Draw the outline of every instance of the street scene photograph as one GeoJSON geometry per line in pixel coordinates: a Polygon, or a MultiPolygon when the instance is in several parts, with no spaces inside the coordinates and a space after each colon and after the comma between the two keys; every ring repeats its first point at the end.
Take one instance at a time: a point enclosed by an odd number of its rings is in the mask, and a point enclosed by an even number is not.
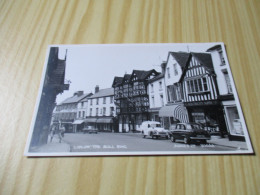
{"type": "Polygon", "coordinates": [[[104,44],[82,45],[50,45],[48,49],[37,100],[25,151],[25,156],[85,156],[170,155],[217,154],[251,154],[253,150],[228,61],[224,43],[162,43],[160,44],[104,44]]]}

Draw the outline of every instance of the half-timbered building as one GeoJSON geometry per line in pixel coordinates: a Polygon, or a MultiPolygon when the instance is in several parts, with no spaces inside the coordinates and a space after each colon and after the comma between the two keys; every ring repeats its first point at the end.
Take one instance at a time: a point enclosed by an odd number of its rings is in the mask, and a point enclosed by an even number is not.
{"type": "Polygon", "coordinates": [[[119,132],[125,132],[137,130],[140,126],[143,121],[149,120],[149,115],[148,111],[149,107],[149,99],[147,91],[148,80],[160,74],[153,69],[148,71],[140,70],[133,70],[132,74],[125,74],[124,77],[115,77],[112,86],[114,89],[115,103],[117,107],[116,112],[117,110],[117,115],[119,123],[119,132]]]}
{"type": "Polygon", "coordinates": [[[183,95],[182,86],[180,82],[179,82],[184,69],[186,66],[190,57],[190,53],[182,52],[169,52],[168,55],[167,60],[165,64],[162,68],[163,68],[162,72],[164,73],[164,79],[166,87],[167,100],[167,104],[160,109],[159,111],[159,115],[162,119],[162,122],[165,129],[170,129],[170,127],[175,125],[178,122],[188,122],[188,114],[186,109],[183,104],[183,95]]]}
{"type": "Polygon", "coordinates": [[[189,121],[194,122],[201,123],[204,127],[206,129],[210,131],[222,132],[223,134],[226,133],[226,126],[224,117],[223,108],[219,99],[218,100],[219,91],[216,79],[217,76],[215,72],[212,60],[210,53],[191,53],[191,55],[180,80],[182,87],[183,92],[184,104],[188,111],[189,115],[189,121]]]}

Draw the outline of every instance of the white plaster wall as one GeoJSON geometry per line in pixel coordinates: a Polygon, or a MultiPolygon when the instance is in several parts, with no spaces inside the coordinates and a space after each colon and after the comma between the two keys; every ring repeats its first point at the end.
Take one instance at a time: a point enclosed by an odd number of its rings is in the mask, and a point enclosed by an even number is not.
{"type": "Polygon", "coordinates": [[[148,88],[149,100],[150,108],[162,107],[163,106],[167,103],[166,96],[166,90],[165,85],[164,78],[162,78],[160,79],[155,81],[151,83],[149,83],[148,88]],[[160,95],[164,95],[163,96],[164,105],[161,104],[161,102],[160,95]],[[160,90],[159,82],[162,82],[162,90],[160,90]],[[154,98],[154,106],[152,100],[152,99],[152,95],[154,98]],[[152,92],[151,84],[153,84],[153,89],[154,89],[152,92]]]}
{"type": "Polygon", "coordinates": [[[217,85],[218,83],[219,94],[222,95],[228,94],[228,90],[226,82],[224,75],[222,71],[223,70],[227,69],[227,65],[221,65],[221,61],[218,51],[215,51],[211,52],[211,54],[214,68],[216,75],[217,85]]]}
{"type": "Polygon", "coordinates": [[[172,55],[170,55],[166,65],[165,74],[165,82],[166,86],[173,85],[173,84],[178,82],[181,76],[182,72],[182,71],[181,67],[172,55]],[[177,68],[178,74],[176,75],[174,75],[174,69],[173,64],[174,64],[177,63],[177,68]],[[167,68],[169,68],[170,72],[170,78],[168,78],[168,73],[167,68]]]}
{"type": "Polygon", "coordinates": [[[116,107],[114,103],[114,100],[111,104],[110,101],[110,97],[112,96],[107,96],[106,99],[106,104],[103,103],[103,97],[100,97],[99,99],[99,103],[97,106],[96,101],[97,103],[97,98],[92,99],[93,103],[94,104],[90,105],[91,100],[89,98],[88,103],[87,115],[89,118],[90,114],[90,110],[92,107],[92,116],[110,116],[110,107],[114,107],[114,111],[113,116],[115,116],[115,111],[116,107]],[[103,110],[104,106],[106,108],[106,112],[104,115],[103,110]],[[98,115],[96,115],[96,108],[98,108],[98,115]],[[102,109],[102,114],[100,113],[100,109],[102,109]]]}

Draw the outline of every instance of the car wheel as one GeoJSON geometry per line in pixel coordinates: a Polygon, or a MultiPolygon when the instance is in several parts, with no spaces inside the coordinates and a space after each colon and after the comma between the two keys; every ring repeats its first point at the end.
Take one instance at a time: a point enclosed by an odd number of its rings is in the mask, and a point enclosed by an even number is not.
{"type": "Polygon", "coordinates": [[[152,132],[150,132],[150,136],[151,136],[153,140],[154,138],[154,136],[152,132]]]}
{"type": "Polygon", "coordinates": [[[176,140],[172,135],[170,138],[172,142],[175,142],[176,140]]]}
{"type": "Polygon", "coordinates": [[[185,144],[189,144],[190,142],[190,140],[187,136],[186,138],[185,136],[184,141],[185,144]]]}
{"type": "Polygon", "coordinates": [[[143,135],[143,138],[147,137],[145,136],[147,135],[143,135]]]}

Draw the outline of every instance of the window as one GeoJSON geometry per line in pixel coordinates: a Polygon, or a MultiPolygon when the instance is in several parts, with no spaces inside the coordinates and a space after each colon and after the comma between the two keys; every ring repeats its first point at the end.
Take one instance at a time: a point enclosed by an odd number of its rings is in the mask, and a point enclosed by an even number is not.
{"type": "Polygon", "coordinates": [[[92,116],[92,108],[90,108],[90,111],[89,116],[92,116]]]}
{"type": "Polygon", "coordinates": [[[81,107],[84,107],[84,102],[81,102],[81,107]]]}
{"type": "Polygon", "coordinates": [[[110,99],[110,103],[113,103],[113,96],[111,96],[110,99]]]}
{"type": "Polygon", "coordinates": [[[85,111],[82,112],[82,117],[85,118],[85,111]]]}
{"type": "Polygon", "coordinates": [[[152,101],[152,107],[155,107],[155,103],[154,96],[151,97],[152,101]]]}
{"type": "Polygon", "coordinates": [[[155,92],[154,91],[154,87],[152,83],[151,85],[151,93],[155,92]]]}
{"type": "Polygon", "coordinates": [[[106,97],[103,97],[103,104],[106,104],[106,97]]]}
{"type": "Polygon", "coordinates": [[[114,107],[110,107],[110,116],[113,116],[114,112],[114,107]]]}
{"type": "Polygon", "coordinates": [[[100,111],[100,115],[102,115],[102,111],[103,111],[101,107],[100,111]]]}
{"type": "Polygon", "coordinates": [[[159,84],[159,89],[161,92],[162,88],[162,81],[160,81],[159,84]]]}
{"type": "Polygon", "coordinates": [[[171,68],[167,67],[167,73],[169,79],[170,77],[170,69],[171,68]]]}
{"type": "Polygon", "coordinates": [[[90,99],[90,105],[92,105],[92,100],[94,99],[90,99]]]}
{"type": "Polygon", "coordinates": [[[175,76],[178,75],[177,63],[175,63],[174,65],[173,63],[174,73],[175,76]]]}
{"type": "Polygon", "coordinates": [[[165,106],[164,105],[163,95],[160,95],[161,105],[161,106],[165,106]]]}
{"type": "Polygon", "coordinates": [[[98,108],[96,108],[96,116],[98,116],[98,108]]]}
{"type": "Polygon", "coordinates": [[[228,74],[227,70],[224,70],[223,72],[226,83],[228,94],[232,94],[233,93],[231,83],[230,78],[228,74]]]}
{"type": "Polygon", "coordinates": [[[100,104],[99,103],[99,98],[97,98],[96,101],[96,105],[100,104]]]}
{"type": "Polygon", "coordinates": [[[219,51],[220,61],[221,59],[221,65],[225,65],[225,63],[226,65],[225,60],[223,56],[223,52],[221,51],[219,51]]]}
{"type": "Polygon", "coordinates": [[[78,116],[80,119],[81,115],[81,112],[79,111],[78,116]]]}
{"type": "Polygon", "coordinates": [[[103,107],[103,115],[106,115],[106,107],[103,107]]]}
{"type": "Polygon", "coordinates": [[[200,79],[188,80],[187,83],[188,93],[195,93],[202,92],[206,92],[208,91],[208,87],[207,80],[206,78],[198,78],[200,79]]]}

